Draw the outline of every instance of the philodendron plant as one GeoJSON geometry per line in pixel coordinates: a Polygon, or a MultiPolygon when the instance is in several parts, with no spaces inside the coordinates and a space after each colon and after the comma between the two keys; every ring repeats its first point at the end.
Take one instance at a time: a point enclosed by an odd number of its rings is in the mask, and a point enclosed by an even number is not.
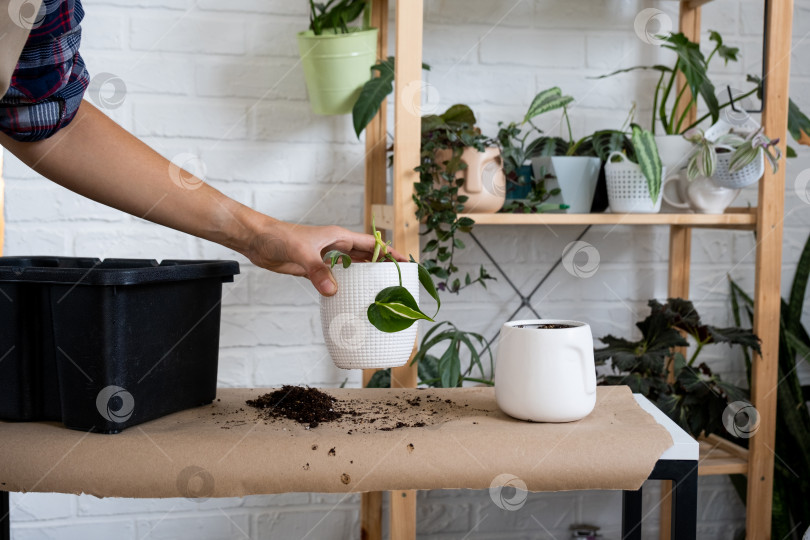
{"type": "MultiPolygon", "coordinates": [[[[410,327],[418,320],[436,321],[422,311],[411,293],[403,286],[401,270],[397,261],[389,252],[390,242],[383,242],[380,231],[377,231],[372,219],[372,227],[374,232],[375,244],[371,263],[390,261],[396,265],[400,284],[383,288],[376,296],[373,303],[368,306],[367,313],[368,320],[374,327],[383,332],[390,333],[400,332],[410,327]]],[[[419,282],[437,303],[436,315],[440,309],[441,303],[436,287],[428,271],[411,256],[410,262],[417,264],[419,282]]],[[[333,250],[326,253],[325,258],[330,264],[330,268],[334,268],[339,261],[345,269],[353,263],[350,256],[337,250],[333,250]]]]}

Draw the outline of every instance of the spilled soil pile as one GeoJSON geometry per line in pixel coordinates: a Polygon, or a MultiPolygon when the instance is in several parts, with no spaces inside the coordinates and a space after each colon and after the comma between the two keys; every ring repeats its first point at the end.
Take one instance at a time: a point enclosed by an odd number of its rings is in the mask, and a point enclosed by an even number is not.
{"type": "Polygon", "coordinates": [[[308,428],[316,428],[320,423],[335,421],[344,414],[337,409],[338,400],[317,389],[308,387],[285,385],[281,389],[262,395],[255,399],[246,401],[247,405],[261,410],[267,418],[273,418],[282,417],[291,419],[303,424],[308,424],[308,428]]]}

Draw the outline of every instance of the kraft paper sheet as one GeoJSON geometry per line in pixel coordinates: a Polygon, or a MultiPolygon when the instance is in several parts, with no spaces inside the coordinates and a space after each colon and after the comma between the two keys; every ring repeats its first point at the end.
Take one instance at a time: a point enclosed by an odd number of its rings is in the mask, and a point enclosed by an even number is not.
{"type": "Polygon", "coordinates": [[[310,429],[289,419],[260,420],[258,411],[244,404],[269,389],[219,389],[218,399],[209,405],[178,413],[111,435],[76,432],[56,423],[0,423],[0,491],[86,493],[102,497],[223,497],[290,492],[354,492],[400,489],[489,488],[500,474],[514,475],[523,481],[530,491],[594,489],[638,489],[650,473],[658,457],[673,443],[668,432],[637,404],[627,387],[599,387],[595,410],[581,421],[563,424],[530,423],[509,418],[496,407],[493,388],[435,389],[331,389],[326,391],[361,413],[310,429]]]}

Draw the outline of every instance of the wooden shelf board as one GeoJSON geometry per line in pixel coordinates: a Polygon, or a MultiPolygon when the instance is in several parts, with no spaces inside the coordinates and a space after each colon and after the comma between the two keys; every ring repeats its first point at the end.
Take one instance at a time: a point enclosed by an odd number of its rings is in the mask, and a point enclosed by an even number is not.
{"type": "Polygon", "coordinates": [[[549,213],[539,214],[508,214],[504,213],[490,214],[461,214],[472,219],[479,225],[678,225],[698,227],[711,227],[753,229],[756,223],[756,215],[754,209],[742,208],[744,209],[730,209],[724,214],[615,214],[608,213],[578,214],[549,213]]]}
{"type": "Polygon", "coordinates": [[[699,476],[726,474],[748,474],[748,450],[738,446],[726,440],[713,435],[708,438],[699,440],[699,476]]]}

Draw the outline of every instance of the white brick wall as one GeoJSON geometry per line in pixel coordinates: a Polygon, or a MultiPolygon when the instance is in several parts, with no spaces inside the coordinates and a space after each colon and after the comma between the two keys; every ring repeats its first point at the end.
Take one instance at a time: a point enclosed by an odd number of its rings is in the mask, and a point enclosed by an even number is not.
{"type": "MultiPolygon", "coordinates": [[[[307,2],[274,0],[86,0],[83,52],[91,73],[108,72],[124,78],[128,91],[125,101],[110,116],[168,157],[187,151],[202,156],[211,182],[224,192],[273,216],[316,224],[335,223],[356,229],[361,226],[363,144],[353,134],[350,117],[318,117],[309,112],[294,34],[307,26],[307,2]]],[[[651,75],[641,74],[599,81],[586,78],[619,67],[668,59],[636,38],[631,25],[638,11],[653,6],[673,16],[677,3],[648,0],[433,0],[426,2],[425,59],[433,68],[426,78],[437,89],[441,108],[462,101],[474,107],[486,132],[493,134],[498,121],[518,119],[536,91],[556,84],[578,99],[571,117],[576,133],[621,125],[633,100],[643,120],[649,117],[651,75]]],[[[170,258],[218,257],[239,259],[243,272],[225,292],[219,378],[221,386],[265,386],[289,383],[336,386],[348,376],[330,363],[320,333],[315,292],[307,282],[251,267],[245,259],[224,248],[149,224],[83,199],[40,178],[6,154],[6,253],[170,258]]],[[[359,536],[359,498],[317,494],[294,494],[192,502],[185,500],[125,500],[49,494],[14,494],[12,515],[14,539],[105,539],[346,538],[359,536]]],[[[585,319],[592,323],[595,335],[627,334],[649,298],[666,296],[667,232],[662,228],[595,228],[584,238],[600,249],[601,265],[594,278],[578,280],[559,269],[537,294],[535,306],[544,315],[585,319]]],[[[438,491],[419,494],[419,538],[567,538],[570,523],[586,521],[603,526],[606,538],[619,538],[619,493],[532,494],[522,512],[506,512],[493,505],[485,491],[438,491]]],[[[693,243],[693,297],[704,314],[719,325],[730,322],[726,272],[751,289],[754,257],[752,234],[696,230],[693,243]]],[[[511,230],[480,227],[476,232],[519,286],[530,288],[582,229],[517,227],[511,230]]],[[[740,64],[717,70],[717,79],[741,86],[744,73],[759,71],[762,7],[758,0],[716,0],[703,9],[703,30],[717,29],[743,52],[740,64]]],[[[465,327],[489,334],[514,310],[515,296],[504,280],[445,301],[444,316],[465,327]]],[[[744,525],[743,508],[724,476],[700,479],[700,538],[729,538],[744,525]]],[[[784,283],[786,288],[810,225],[810,209],[792,190],[798,173],[810,167],[810,151],[787,165],[784,283]]],[[[810,45],[801,39],[810,31],[810,0],[797,0],[791,97],[809,111],[810,45]]],[[[721,350],[706,353],[712,364],[737,383],[745,379],[740,359],[721,350]]],[[[482,256],[470,241],[458,263],[475,270],[482,256]]],[[[657,520],[657,483],[649,481],[644,503],[657,520]]],[[[651,518],[644,533],[655,536],[656,521],[651,518]]],[[[350,373],[348,385],[359,385],[359,373],[350,373]]],[[[541,124],[552,129],[558,118],[547,118],[541,124]]],[[[749,189],[743,197],[755,201],[757,195],[749,189]]]]}

